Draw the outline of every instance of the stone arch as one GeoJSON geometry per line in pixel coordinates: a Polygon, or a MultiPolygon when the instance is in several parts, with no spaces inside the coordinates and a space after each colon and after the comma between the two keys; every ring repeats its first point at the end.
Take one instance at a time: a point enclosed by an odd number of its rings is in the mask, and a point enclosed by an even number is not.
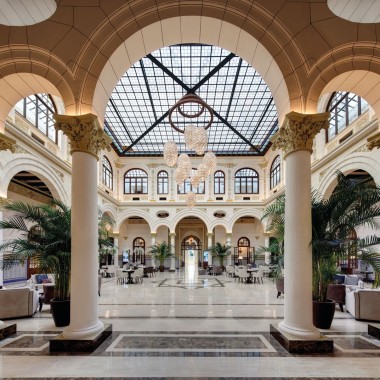
{"type": "Polygon", "coordinates": [[[191,210],[187,209],[184,209],[177,213],[174,218],[170,224],[170,232],[175,232],[176,227],[177,225],[183,218],[188,217],[196,217],[203,221],[205,223],[207,230],[210,230],[209,226],[211,225],[209,218],[202,211],[195,209],[191,210]]]}
{"type": "Polygon", "coordinates": [[[159,220],[154,223],[154,224],[151,231],[152,233],[157,232],[157,230],[161,227],[166,227],[170,232],[170,228],[171,222],[169,220],[165,221],[161,220],[159,220]]]}
{"type": "Polygon", "coordinates": [[[318,190],[323,197],[325,198],[331,195],[336,183],[335,179],[335,175],[336,171],[340,170],[343,174],[347,174],[355,170],[359,169],[364,170],[371,175],[377,185],[380,185],[380,173],[378,170],[378,162],[373,158],[367,154],[363,156],[363,153],[354,153],[347,156],[339,159],[335,162],[333,166],[328,169],[322,180],[319,185],[318,190]]]}
{"type": "Polygon", "coordinates": [[[34,174],[45,182],[54,198],[60,200],[67,205],[71,204],[71,199],[64,186],[64,180],[60,173],[49,166],[36,157],[22,154],[13,154],[11,160],[3,167],[3,178],[0,187],[0,194],[6,194],[11,180],[15,175],[21,171],[27,171],[34,174]]]}
{"type": "Polygon", "coordinates": [[[154,222],[151,216],[148,212],[142,210],[136,209],[132,209],[134,210],[125,210],[118,214],[116,221],[115,230],[120,231],[120,227],[123,222],[127,219],[131,217],[140,217],[146,221],[151,231],[153,231],[154,222]]]}
{"type": "MultiPolygon", "coordinates": [[[[101,72],[93,77],[98,77],[96,84],[91,84],[93,96],[85,102],[92,105],[92,109],[87,111],[98,115],[100,119],[104,118],[107,103],[116,84],[129,67],[142,57],[151,52],[164,46],[182,43],[205,43],[219,46],[237,54],[244,59],[260,73],[271,91],[275,101],[280,121],[290,109],[290,99],[286,79],[294,85],[298,81],[284,76],[275,58],[257,38],[247,32],[240,27],[226,21],[219,20],[215,18],[198,15],[196,16],[181,16],[169,18],[149,24],[128,37],[125,42],[120,44],[105,64],[101,72]]],[[[288,60],[282,60],[283,65],[288,60]]]]}
{"type": "Polygon", "coordinates": [[[102,214],[107,213],[115,222],[115,229],[116,227],[116,223],[117,217],[116,219],[117,212],[116,208],[112,205],[108,203],[107,203],[105,204],[104,204],[99,208],[102,214]]]}
{"type": "MultiPolygon", "coordinates": [[[[38,74],[23,72],[19,72],[1,77],[0,82],[0,132],[4,131],[6,119],[11,110],[19,100],[36,93],[47,93],[62,100],[64,104],[66,113],[75,112],[75,100],[70,88],[67,83],[63,86],[62,76],[58,75],[55,77],[48,79],[38,74]]],[[[1,66],[0,68],[0,76],[1,74],[1,66]]]]}
{"type": "Polygon", "coordinates": [[[228,224],[228,228],[225,229],[228,231],[232,231],[234,225],[239,218],[246,216],[248,216],[256,218],[263,226],[264,232],[265,230],[266,225],[265,221],[261,221],[262,215],[263,217],[263,212],[255,208],[246,208],[238,211],[231,217],[228,224]]]}
{"type": "Polygon", "coordinates": [[[209,227],[210,227],[210,230],[208,231],[213,231],[215,227],[220,226],[224,228],[227,233],[228,228],[228,224],[227,221],[217,220],[219,219],[214,218],[214,220],[212,220],[209,227]]]}
{"type": "Polygon", "coordinates": [[[380,89],[380,51],[379,47],[375,44],[370,42],[365,44],[357,42],[341,46],[330,51],[322,56],[309,72],[309,77],[312,81],[307,95],[306,104],[306,113],[322,112],[320,105],[322,99],[335,91],[345,91],[352,92],[366,99],[378,116],[380,114],[380,101],[377,95],[380,89]],[[355,51],[360,51],[360,54],[355,54],[355,51]]]}

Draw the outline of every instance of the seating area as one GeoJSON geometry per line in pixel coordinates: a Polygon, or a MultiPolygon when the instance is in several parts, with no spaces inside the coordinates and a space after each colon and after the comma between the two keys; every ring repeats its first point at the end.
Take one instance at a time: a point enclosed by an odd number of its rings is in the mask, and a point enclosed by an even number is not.
{"type": "Polygon", "coordinates": [[[54,276],[51,274],[32,274],[30,278],[28,280],[26,284],[28,287],[38,290],[40,292],[44,291],[43,290],[43,285],[46,284],[53,284],[54,286],[54,276]]]}
{"type": "Polygon", "coordinates": [[[37,311],[39,300],[39,292],[33,288],[25,287],[20,288],[0,289],[0,319],[11,319],[23,317],[31,317],[37,311]]]}

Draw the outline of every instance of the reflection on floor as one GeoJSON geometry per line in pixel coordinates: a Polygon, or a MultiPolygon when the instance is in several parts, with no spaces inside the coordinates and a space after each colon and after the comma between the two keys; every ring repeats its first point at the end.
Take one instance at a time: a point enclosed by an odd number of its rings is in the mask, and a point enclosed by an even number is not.
{"type": "Polygon", "coordinates": [[[180,273],[174,274],[165,272],[151,278],[145,278],[142,284],[116,285],[115,279],[105,279],[99,299],[99,316],[105,323],[113,325],[113,334],[92,354],[69,355],[49,353],[48,341],[60,331],[54,325],[47,305],[32,318],[17,320],[18,333],[0,342],[0,379],[19,378],[60,379],[81,378],[96,379],[111,378],[156,379],[163,378],[182,379],[235,379],[310,378],[359,379],[380,378],[380,341],[367,334],[367,323],[355,321],[348,313],[339,311],[337,307],[333,325],[325,334],[334,340],[334,353],[329,355],[298,356],[289,354],[269,334],[269,325],[280,321],[283,316],[283,297],[278,298],[274,283],[271,279],[264,279],[264,284],[245,284],[223,276],[201,276],[190,280],[180,273]]]}

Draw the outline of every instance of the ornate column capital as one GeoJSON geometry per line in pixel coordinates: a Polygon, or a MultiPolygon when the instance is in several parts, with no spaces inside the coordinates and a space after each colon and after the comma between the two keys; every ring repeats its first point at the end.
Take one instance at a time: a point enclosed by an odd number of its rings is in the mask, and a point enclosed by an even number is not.
{"type": "Polygon", "coordinates": [[[170,232],[169,235],[171,237],[175,237],[176,235],[176,233],[174,232],[170,232]]]}
{"type": "Polygon", "coordinates": [[[306,150],[312,153],[313,140],[317,133],[319,133],[321,129],[326,129],[328,126],[328,122],[330,114],[329,112],[314,114],[303,114],[295,112],[290,112],[285,117],[284,123],[277,133],[270,139],[273,142],[272,149],[282,149],[284,153],[284,160],[289,153],[299,150],[306,150]]]}
{"type": "Polygon", "coordinates": [[[156,237],[157,236],[157,232],[151,232],[151,237],[156,237]]]}
{"type": "Polygon", "coordinates": [[[88,153],[96,157],[97,161],[99,158],[99,151],[103,149],[111,150],[110,149],[111,138],[104,132],[99,123],[97,115],[90,114],[73,116],[55,114],[54,116],[55,122],[55,130],[61,130],[69,137],[71,148],[71,154],[78,151],[88,153]]]}
{"type": "Polygon", "coordinates": [[[377,132],[377,133],[371,136],[367,139],[367,147],[370,151],[374,149],[375,148],[379,148],[380,146],[380,132],[377,132]]]}
{"type": "Polygon", "coordinates": [[[207,232],[207,236],[211,236],[212,237],[213,236],[213,232],[209,232],[211,231],[207,232]]]}
{"type": "Polygon", "coordinates": [[[114,231],[110,233],[112,234],[111,235],[116,238],[118,238],[120,234],[119,231],[114,231]]]}
{"type": "Polygon", "coordinates": [[[16,147],[16,140],[13,139],[9,137],[2,133],[0,133],[0,151],[10,150],[13,153],[15,153],[16,147]]]}

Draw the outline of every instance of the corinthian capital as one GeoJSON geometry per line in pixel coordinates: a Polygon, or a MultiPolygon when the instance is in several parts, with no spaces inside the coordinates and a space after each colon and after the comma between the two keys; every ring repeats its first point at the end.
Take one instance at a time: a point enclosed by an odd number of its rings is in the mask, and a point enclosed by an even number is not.
{"type": "Polygon", "coordinates": [[[110,149],[111,138],[104,132],[99,123],[97,115],[90,114],[74,116],[62,115],[55,114],[55,130],[61,130],[69,137],[71,148],[71,153],[79,151],[88,153],[93,155],[99,160],[99,151],[103,149],[111,150],[110,149]]]}
{"type": "Polygon", "coordinates": [[[371,136],[367,139],[368,144],[367,145],[368,150],[372,150],[375,148],[380,148],[380,132],[377,132],[375,135],[371,136]]]}
{"type": "Polygon", "coordinates": [[[6,136],[2,133],[0,133],[0,151],[5,150],[9,150],[13,153],[15,152],[16,146],[16,141],[13,139],[6,136]]]}
{"type": "Polygon", "coordinates": [[[321,129],[326,129],[328,126],[329,122],[328,122],[330,114],[329,112],[314,114],[303,114],[295,112],[290,112],[285,117],[284,123],[277,133],[271,139],[273,143],[272,148],[277,149],[278,148],[284,150],[284,157],[290,153],[299,150],[306,150],[312,153],[313,140],[317,133],[319,133],[321,129]]]}

